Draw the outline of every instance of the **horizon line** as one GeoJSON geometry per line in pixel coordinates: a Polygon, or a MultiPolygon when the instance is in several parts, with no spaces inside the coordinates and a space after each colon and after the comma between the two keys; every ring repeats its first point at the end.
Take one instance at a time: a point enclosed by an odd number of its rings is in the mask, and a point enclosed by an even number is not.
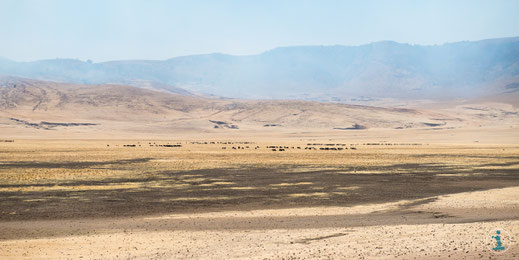
{"type": "Polygon", "coordinates": [[[446,42],[439,44],[415,44],[395,41],[393,40],[380,40],[362,44],[354,45],[333,44],[325,45],[327,44],[317,45],[294,45],[280,46],[265,50],[261,52],[253,54],[232,54],[220,52],[211,52],[203,53],[191,54],[176,56],[164,59],[120,59],[110,60],[95,62],[91,59],[84,60],[77,58],[64,58],[60,57],[43,59],[32,60],[28,61],[21,61],[12,59],[5,56],[0,56],[0,60],[7,60],[11,62],[22,63],[28,63],[46,61],[60,60],[79,61],[85,63],[97,64],[113,62],[130,61],[166,61],[178,58],[186,57],[210,55],[224,55],[228,56],[241,57],[261,55],[277,49],[287,48],[308,47],[357,47],[380,43],[388,42],[393,43],[406,45],[428,47],[441,46],[449,44],[453,44],[471,42],[479,42],[497,40],[510,40],[515,39],[519,40],[519,36],[506,36],[508,37],[488,38],[477,40],[466,40],[460,41],[446,42]]]}

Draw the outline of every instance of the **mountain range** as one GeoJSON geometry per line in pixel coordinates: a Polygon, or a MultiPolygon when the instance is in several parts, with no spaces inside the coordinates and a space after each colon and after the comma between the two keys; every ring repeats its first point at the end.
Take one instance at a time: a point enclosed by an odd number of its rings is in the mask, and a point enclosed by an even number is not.
{"type": "Polygon", "coordinates": [[[96,63],[71,59],[58,59],[27,62],[17,62],[4,58],[0,59],[0,75],[79,84],[121,84],[154,89],[159,89],[183,95],[200,94],[234,98],[273,99],[301,99],[323,101],[339,101],[354,97],[387,97],[404,99],[409,98],[470,98],[519,90],[519,37],[483,40],[472,42],[467,41],[430,46],[414,45],[386,41],[357,46],[302,46],[277,48],[257,55],[237,56],[218,53],[177,57],[166,60],[127,60],[96,63]]]}

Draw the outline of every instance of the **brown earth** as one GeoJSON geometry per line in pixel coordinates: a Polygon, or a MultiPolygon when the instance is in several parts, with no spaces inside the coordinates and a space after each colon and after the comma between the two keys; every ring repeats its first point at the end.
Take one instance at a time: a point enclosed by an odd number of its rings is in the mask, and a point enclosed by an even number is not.
{"type": "MultiPolygon", "coordinates": [[[[2,173],[0,191],[0,257],[5,258],[118,258],[285,258],[414,258],[485,258],[497,256],[486,247],[493,241],[486,239],[492,228],[502,228],[517,238],[519,188],[519,147],[512,145],[448,145],[409,143],[361,143],[331,142],[325,139],[287,142],[260,140],[226,141],[138,140],[38,140],[18,140],[0,143],[0,169],[2,173]],[[344,147],[346,150],[304,150],[305,147],[344,147]],[[285,152],[272,151],[271,146],[284,146],[285,152]],[[179,144],[181,147],[166,147],[165,144],[179,144]]],[[[499,258],[512,259],[519,255],[517,247],[513,246],[499,258]]]]}
{"type": "Polygon", "coordinates": [[[262,101],[210,99],[114,85],[73,85],[2,77],[0,88],[0,259],[69,258],[226,259],[230,258],[263,259],[374,259],[400,258],[407,259],[466,259],[485,258],[518,259],[519,247],[515,243],[519,235],[519,116],[515,94],[475,100],[427,101],[384,101],[353,105],[299,101],[262,101]],[[489,232],[498,228],[508,231],[512,238],[503,238],[508,251],[498,255],[488,248],[494,243],[489,232]]]}
{"type": "MultiPolygon", "coordinates": [[[[387,130],[396,130],[394,136],[409,136],[408,131],[422,132],[455,131],[481,131],[485,133],[513,131],[519,121],[519,109],[516,102],[518,93],[508,93],[506,97],[496,96],[478,100],[422,101],[399,101],[351,104],[325,103],[291,100],[274,100],[266,101],[223,99],[213,99],[195,96],[188,96],[121,85],[78,85],[4,77],[0,81],[0,136],[26,138],[72,138],[76,139],[123,138],[131,139],[140,138],[164,138],[168,139],[191,136],[205,135],[209,137],[220,136],[236,136],[292,134],[318,133],[318,136],[355,135],[359,132],[387,130]]],[[[424,133],[430,136],[437,134],[424,133]]]]}

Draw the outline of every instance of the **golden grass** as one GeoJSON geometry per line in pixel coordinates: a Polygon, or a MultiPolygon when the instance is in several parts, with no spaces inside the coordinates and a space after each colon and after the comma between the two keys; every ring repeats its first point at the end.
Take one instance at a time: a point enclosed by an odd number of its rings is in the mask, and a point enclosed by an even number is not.
{"type": "MultiPolygon", "coordinates": [[[[519,169],[517,162],[519,147],[511,145],[431,145],[423,144],[416,146],[403,145],[383,146],[375,146],[347,143],[345,147],[356,147],[358,150],[327,151],[296,149],[306,147],[309,141],[292,142],[268,141],[264,140],[247,144],[194,144],[189,141],[170,141],[120,140],[116,141],[94,140],[17,140],[13,143],[0,143],[0,183],[7,185],[30,185],[24,188],[10,187],[2,188],[1,191],[23,190],[104,189],[95,185],[79,186],[62,186],[58,184],[82,181],[91,181],[122,178],[135,180],[131,183],[122,184],[117,188],[126,189],[141,187],[152,188],[168,187],[181,189],[193,184],[205,187],[220,187],[231,186],[235,183],[219,179],[207,179],[196,173],[186,171],[221,168],[273,168],[290,173],[334,169],[334,174],[389,173],[404,173],[410,170],[405,167],[390,167],[396,165],[421,165],[440,166],[444,168],[453,167],[459,176],[480,170],[490,170],[498,172],[502,170],[519,169]],[[156,175],[162,172],[177,173],[176,180],[161,181],[141,183],[138,179],[156,175]],[[265,147],[269,145],[281,145],[295,148],[282,152],[275,152],[265,147]],[[173,148],[150,146],[149,143],[166,144],[181,144],[182,147],[173,148]],[[30,187],[34,184],[57,184],[57,186],[30,187]],[[245,150],[232,150],[233,146],[250,146],[245,150]],[[140,145],[140,147],[123,147],[124,143],[140,145]],[[74,163],[93,163],[79,166],[74,163]],[[135,159],[144,159],[141,161],[122,161],[135,159]]],[[[286,186],[309,185],[313,183],[301,181],[301,182],[272,184],[270,188],[286,186]]],[[[438,169],[423,167],[419,169],[425,174],[438,173],[438,169]]],[[[339,143],[323,140],[310,143],[339,143]]],[[[355,187],[338,187],[346,191],[355,187]]]]}
{"type": "Polygon", "coordinates": [[[290,194],[289,197],[324,197],[329,196],[329,193],[319,192],[316,192],[312,193],[298,193],[290,194]]]}

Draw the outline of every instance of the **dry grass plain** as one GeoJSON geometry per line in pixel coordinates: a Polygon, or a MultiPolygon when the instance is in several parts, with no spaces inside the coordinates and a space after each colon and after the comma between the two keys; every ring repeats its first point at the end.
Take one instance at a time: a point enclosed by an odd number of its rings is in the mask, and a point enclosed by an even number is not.
{"type": "Polygon", "coordinates": [[[0,78],[0,259],[62,259],[77,258],[100,259],[387,259],[519,259],[519,216],[519,124],[518,92],[474,100],[376,100],[353,105],[290,100],[236,100],[187,96],[117,85],[77,85],[13,78],[0,78]],[[497,228],[507,230],[512,238],[502,237],[508,251],[498,255],[488,248],[495,243],[489,232],[497,228]]]}
{"type": "Polygon", "coordinates": [[[352,140],[308,137],[248,138],[233,139],[79,140],[23,139],[0,143],[0,257],[8,259],[29,258],[156,258],[161,259],[184,258],[221,259],[229,258],[286,259],[402,258],[406,259],[485,258],[513,259],[519,257],[519,247],[513,245],[506,253],[498,255],[488,249],[488,232],[496,227],[509,231],[516,242],[519,231],[519,145],[511,144],[471,143],[458,144],[417,142],[352,140]]]}

